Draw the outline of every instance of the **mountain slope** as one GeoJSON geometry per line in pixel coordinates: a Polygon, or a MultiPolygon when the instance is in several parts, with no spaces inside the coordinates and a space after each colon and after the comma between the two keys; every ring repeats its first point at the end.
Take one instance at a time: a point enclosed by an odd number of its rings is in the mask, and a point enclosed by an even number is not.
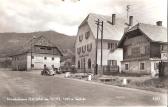
{"type": "Polygon", "coordinates": [[[64,50],[69,50],[73,52],[74,52],[75,48],[74,49],[75,41],[75,36],[69,36],[62,34],[52,31],[40,31],[40,32],[24,33],[0,33],[0,57],[2,57],[7,56],[7,55],[12,53],[13,52],[15,51],[13,50],[19,50],[21,46],[23,46],[26,42],[31,40],[34,37],[32,36],[39,37],[37,36],[42,36],[42,35],[49,39],[52,43],[64,50]]]}

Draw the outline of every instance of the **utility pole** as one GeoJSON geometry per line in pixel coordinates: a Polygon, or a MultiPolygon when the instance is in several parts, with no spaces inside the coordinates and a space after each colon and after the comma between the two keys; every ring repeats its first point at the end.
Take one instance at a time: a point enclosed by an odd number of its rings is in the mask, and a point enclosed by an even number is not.
{"type": "Polygon", "coordinates": [[[102,44],[103,40],[103,20],[101,23],[101,71],[103,67],[102,65],[103,59],[103,52],[102,47],[103,49],[103,42],[102,44]]]}
{"type": "Polygon", "coordinates": [[[31,63],[30,67],[31,65],[31,71],[32,69],[32,46],[33,44],[32,43],[33,39],[31,39],[31,63]]]}
{"type": "Polygon", "coordinates": [[[99,20],[99,18],[96,22],[97,28],[97,32],[96,45],[96,56],[95,61],[96,59],[95,63],[96,62],[94,75],[97,75],[98,68],[97,59],[97,53],[98,49],[97,51],[98,45],[98,41],[99,29],[99,22],[100,24],[99,20]]]}
{"type": "Polygon", "coordinates": [[[32,53],[34,52],[32,52],[33,48],[32,50],[33,46],[33,42],[35,42],[33,40],[37,38],[34,36],[33,37],[31,40],[31,71],[32,69],[32,55],[33,57],[32,53]]]}
{"type": "Polygon", "coordinates": [[[101,71],[103,67],[102,65],[104,64],[102,64],[103,60],[102,62],[103,58],[103,52],[102,47],[103,49],[103,42],[102,44],[103,40],[103,28],[104,24],[103,26],[103,21],[100,21],[99,18],[96,22],[97,28],[97,33],[96,46],[96,62],[95,75],[97,75],[98,71],[97,57],[98,51],[97,53],[98,49],[98,43],[99,29],[101,32],[101,61],[100,59],[101,71]],[[99,28],[99,26],[100,26],[100,27],[99,28]],[[101,28],[101,29],[100,30],[100,28],[101,28]]]}

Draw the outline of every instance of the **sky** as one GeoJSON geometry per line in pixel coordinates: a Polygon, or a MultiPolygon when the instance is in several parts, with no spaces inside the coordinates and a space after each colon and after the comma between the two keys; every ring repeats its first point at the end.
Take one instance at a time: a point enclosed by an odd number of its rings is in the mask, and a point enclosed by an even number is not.
{"type": "Polygon", "coordinates": [[[94,13],[111,16],[111,14],[116,14],[116,17],[119,17],[126,18],[127,14],[126,7],[126,5],[130,5],[129,15],[135,16],[134,17],[134,23],[138,23],[139,22],[143,23],[154,24],[158,21],[163,21],[163,26],[167,27],[167,0],[79,0],[81,1],[75,0],[64,0],[64,2],[61,0],[0,0],[0,32],[29,32],[44,31],[51,30],[65,34],[70,35],[76,35],[77,33],[78,27],[82,21],[86,18],[89,13],[94,13]]]}

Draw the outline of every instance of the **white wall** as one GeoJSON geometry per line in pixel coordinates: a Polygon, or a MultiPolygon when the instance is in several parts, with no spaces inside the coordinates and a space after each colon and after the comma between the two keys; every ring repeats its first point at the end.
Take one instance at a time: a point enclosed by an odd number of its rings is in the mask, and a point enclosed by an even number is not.
{"type": "MultiPolygon", "coordinates": [[[[109,52],[111,51],[107,49],[103,49],[103,65],[107,65],[107,61],[110,60],[117,60],[117,64],[121,69],[121,62],[123,59],[123,50],[118,48],[119,49],[117,49],[112,52],[109,52]]],[[[97,61],[98,59],[98,65],[100,65],[101,57],[101,49],[98,49],[98,56],[97,61]]]]}
{"type": "MultiPolygon", "coordinates": [[[[59,68],[60,66],[60,56],[45,54],[34,54],[33,52],[32,56],[34,56],[34,59],[32,59],[32,64],[34,64],[34,68],[32,69],[43,69],[44,68],[44,64],[47,64],[45,65],[49,68],[51,68],[53,64],[55,68],[59,68]],[[48,57],[47,58],[45,61],[44,57],[48,57]],[[52,60],[52,57],[54,57],[54,60],[52,60]]],[[[27,56],[27,68],[30,69],[31,67],[31,56],[30,52],[27,56]]]]}

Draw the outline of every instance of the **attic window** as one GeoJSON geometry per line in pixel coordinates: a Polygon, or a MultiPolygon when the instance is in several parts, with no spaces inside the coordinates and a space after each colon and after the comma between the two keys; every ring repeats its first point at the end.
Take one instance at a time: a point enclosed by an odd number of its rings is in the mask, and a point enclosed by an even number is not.
{"type": "Polygon", "coordinates": [[[80,43],[83,39],[83,35],[80,35],[79,38],[80,43]]]}
{"type": "Polygon", "coordinates": [[[90,35],[90,32],[89,31],[85,33],[85,39],[88,39],[90,35]]]}

